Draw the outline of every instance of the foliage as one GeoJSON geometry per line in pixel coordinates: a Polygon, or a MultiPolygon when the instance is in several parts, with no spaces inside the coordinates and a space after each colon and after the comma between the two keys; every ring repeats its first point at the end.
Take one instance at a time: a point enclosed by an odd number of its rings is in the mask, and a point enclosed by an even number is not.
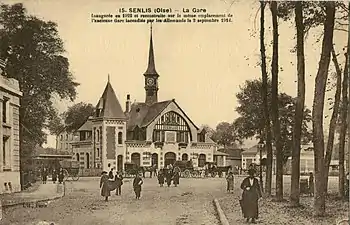
{"type": "MultiPolygon", "coordinates": [[[[242,90],[236,94],[239,105],[235,110],[241,115],[234,121],[233,125],[240,139],[255,137],[264,139],[265,135],[263,135],[265,117],[264,119],[261,91],[262,84],[261,80],[247,80],[244,86],[240,88],[242,90]]],[[[279,115],[281,130],[281,136],[284,155],[285,160],[290,156],[291,152],[293,128],[295,117],[295,102],[293,98],[285,93],[280,93],[278,101],[279,103],[279,115]]],[[[308,129],[308,124],[311,120],[311,111],[305,107],[304,114],[304,119],[302,129],[303,139],[303,143],[308,143],[311,139],[311,133],[308,129]]],[[[271,82],[268,82],[268,99],[269,109],[271,109],[271,82]]]]}
{"type": "Polygon", "coordinates": [[[78,129],[85,123],[89,116],[91,116],[94,114],[95,108],[92,104],[88,103],[80,102],[68,108],[68,109],[63,115],[67,133],[68,132],[72,132],[78,129]]]}
{"type": "Polygon", "coordinates": [[[242,143],[240,139],[238,138],[236,130],[235,130],[233,125],[227,122],[222,122],[217,125],[215,132],[213,136],[213,140],[217,142],[219,144],[224,146],[224,147],[236,145],[236,141],[237,142],[240,144],[242,143]]]}
{"type": "Polygon", "coordinates": [[[55,110],[52,100],[53,95],[58,96],[62,99],[68,99],[73,100],[76,96],[76,87],[79,85],[73,81],[73,76],[69,70],[69,63],[67,58],[62,55],[64,52],[63,43],[58,34],[56,23],[44,21],[28,14],[22,4],[7,5],[3,4],[0,9],[0,55],[4,56],[9,46],[12,46],[12,54],[9,56],[6,71],[7,76],[18,80],[20,84],[20,88],[23,93],[21,100],[20,116],[21,132],[21,152],[29,151],[30,147],[24,148],[23,143],[27,146],[33,146],[44,143],[46,136],[42,129],[47,128],[48,120],[54,118],[55,110]]]}

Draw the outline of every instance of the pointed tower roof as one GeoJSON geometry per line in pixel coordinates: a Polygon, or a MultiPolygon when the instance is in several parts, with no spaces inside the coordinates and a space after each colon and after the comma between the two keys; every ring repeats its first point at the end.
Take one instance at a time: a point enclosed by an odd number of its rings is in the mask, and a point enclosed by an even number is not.
{"type": "Polygon", "coordinates": [[[148,67],[144,75],[154,75],[159,76],[155,68],[154,52],[153,48],[153,44],[152,29],[152,25],[151,23],[150,30],[150,41],[149,52],[148,67]]]}
{"type": "Polygon", "coordinates": [[[111,118],[124,119],[126,118],[123,111],[115,93],[115,92],[110,83],[109,76],[108,77],[108,81],[103,93],[96,107],[97,108],[101,109],[101,112],[99,117],[107,118],[111,118]]]}

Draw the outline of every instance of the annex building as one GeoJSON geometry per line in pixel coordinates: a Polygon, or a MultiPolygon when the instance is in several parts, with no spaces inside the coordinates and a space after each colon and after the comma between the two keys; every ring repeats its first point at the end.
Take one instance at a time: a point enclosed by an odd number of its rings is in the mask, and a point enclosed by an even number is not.
{"type": "MultiPolygon", "coordinates": [[[[17,192],[21,191],[20,174],[20,169],[19,128],[19,114],[20,100],[22,93],[19,86],[19,82],[15,79],[0,75],[0,113],[1,117],[0,122],[0,178],[1,181],[0,186],[0,194],[4,193],[17,192]]],[[[0,74],[2,74],[3,69],[3,60],[0,60],[0,74]]]]}
{"type": "MultiPolygon", "coordinates": [[[[156,69],[153,45],[152,31],[151,29],[148,63],[148,67],[143,75],[145,94],[145,101],[131,103],[129,93],[126,98],[124,111],[109,80],[108,81],[101,97],[96,106],[96,110],[95,115],[89,118],[77,131],[75,137],[68,141],[75,155],[75,159],[79,161],[82,168],[101,168],[108,171],[109,169],[114,167],[118,170],[124,169],[124,164],[128,162],[132,162],[140,166],[149,166],[156,165],[161,168],[173,163],[176,160],[192,160],[195,167],[203,167],[206,162],[213,162],[216,149],[216,143],[207,136],[204,130],[200,130],[192,120],[187,116],[185,112],[177,103],[174,99],[160,101],[158,97],[159,85],[159,75],[156,69]]],[[[57,146],[68,148],[65,138],[70,135],[65,134],[58,137],[57,146]]]]}

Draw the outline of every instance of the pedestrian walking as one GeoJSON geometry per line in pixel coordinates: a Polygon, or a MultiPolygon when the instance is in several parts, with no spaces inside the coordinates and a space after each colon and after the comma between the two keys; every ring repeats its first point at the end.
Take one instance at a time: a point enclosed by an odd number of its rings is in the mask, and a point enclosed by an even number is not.
{"type": "Polygon", "coordinates": [[[61,184],[63,182],[64,178],[64,172],[62,168],[61,167],[59,171],[58,178],[59,184],[61,184]]]}
{"type": "Polygon", "coordinates": [[[166,182],[168,187],[170,187],[173,176],[172,174],[172,170],[168,169],[166,172],[166,182]]]}
{"type": "Polygon", "coordinates": [[[140,173],[136,173],[136,176],[133,181],[133,188],[135,193],[136,199],[140,199],[141,193],[141,187],[143,183],[143,181],[139,174],[140,173]]]}
{"type": "Polygon", "coordinates": [[[54,184],[56,183],[57,179],[57,172],[54,168],[52,171],[52,180],[54,184]]]}
{"type": "Polygon", "coordinates": [[[256,223],[256,219],[258,218],[258,199],[262,196],[260,187],[258,179],[254,178],[255,173],[255,169],[249,169],[248,172],[249,176],[244,179],[241,184],[241,188],[243,191],[242,195],[242,199],[240,201],[241,208],[244,216],[244,218],[246,218],[247,222],[249,222],[250,218],[252,223],[256,223]]]}
{"type": "Polygon", "coordinates": [[[158,177],[157,175],[158,178],[158,182],[161,188],[162,186],[163,188],[164,182],[164,174],[163,170],[160,170],[158,173],[158,177]]]}
{"type": "Polygon", "coordinates": [[[114,171],[113,173],[114,168],[111,168],[111,169],[108,175],[109,179],[114,180],[114,171]]]}
{"type": "Polygon", "coordinates": [[[173,170],[173,182],[175,187],[177,187],[178,184],[179,186],[179,182],[181,170],[178,166],[175,166],[173,170]]]}
{"type": "Polygon", "coordinates": [[[309,177],[308,184],[309,188],[309,192],[310,196],[314,196],[314,177],[312,172],[310,172],[309,177]]]}
{"type": "Polygon", "coordinates": [[[233,192],[234,186],[234,176],[232,172],[228,172],[230,173],[226,176],[227,184],[227,191],[229,194],[232,190],[233,192]]]}
{"type": "Polygon", "coordinates": [[[105,201],[108,201],[108,197],[110,196],[110,191],[108,183],[109,182],[108,179],[109,181],[109,176],[108,176],[106,171],[103,171],[101,175],[100,182],[101,196],[105,197],[105,201]]]}
{"type": "Polygon", "coordinates": [[[48,173],[46,167],[44,167],[42,171],[41,177],[42,175],[42,180],[43,184],[46,184],[47,180],[48,173]]]}
{"type": "Polygon", "coordinates": [[[121,195],[121,190],[123,183],[123,177],[121,173],[122,172],[118,172],[115,177],[116,187],[116,195],[121,195]]]}

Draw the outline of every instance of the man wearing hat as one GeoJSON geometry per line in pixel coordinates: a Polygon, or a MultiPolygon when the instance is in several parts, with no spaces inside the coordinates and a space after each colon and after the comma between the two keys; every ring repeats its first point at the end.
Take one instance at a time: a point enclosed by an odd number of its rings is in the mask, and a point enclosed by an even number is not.
{"type": "Polygon", "coordinates": [[[255,170],[251,168],[248,171],[249,176],[247,177],[242,181],[241,188],[243,191],[242,195],[242,199],[240,200],[242,211],[244,216],[247,220],[248,223],[251,218],[251,223],[256,223],[256,219],[258,218],[258,199],[262,196],[260,187],[258,179],[257,180],[254,176],[255,174],[255,170]]]}

